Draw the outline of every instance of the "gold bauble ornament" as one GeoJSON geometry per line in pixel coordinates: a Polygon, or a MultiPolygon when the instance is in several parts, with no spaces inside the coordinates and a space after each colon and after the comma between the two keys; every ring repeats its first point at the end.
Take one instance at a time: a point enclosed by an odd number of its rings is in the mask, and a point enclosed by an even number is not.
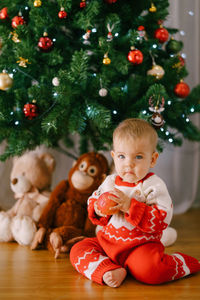
{"type": "Polygon", "coordinates": [[[163,68],[159,65],[156,65],[156,64],[151,67],[153,68],[147,71],[147,75],[149,75],[153,76],[157,79],[162,79],[163,75],[164,77],[165,72],[163,68]]]}
{"type": "Polygon", "coordinates": [[[153,13],[157,11],[157,9],[154,4],[155,3],[151,3],[151,8],[150,6],[149,11],[153,13]]]}
{"type": "Polygon", "coordinates": [[[107,54],[104,55],[103,64],[107,65],[111,63],[111,61],[109,57],[108,58],[107,54]]]}
{"type": "Polygon", "coordinates": [[[42,5],[42,1],[40,0],[35,0],[34,3],[34,7],[40,7],[42,5]]]}
{"type": "Polygon", "coordinates": [[[13,83],[13,79],[9,76],[9,74],[4,71],[1,73],[0,74],[0,90],[6,91],[7,90],[11,87],[13,83]]]}

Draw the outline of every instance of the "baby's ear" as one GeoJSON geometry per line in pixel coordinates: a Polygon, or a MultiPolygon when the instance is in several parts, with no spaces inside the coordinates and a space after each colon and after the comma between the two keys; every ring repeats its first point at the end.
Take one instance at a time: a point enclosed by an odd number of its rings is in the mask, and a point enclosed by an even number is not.
{"type": "Polygon", "coordinates": [[[159,153],[155,151],[154,153],[153,151],[151,163],[150,167],[153,168],[156,164],[157,160],[159,156],[159,153]]]}

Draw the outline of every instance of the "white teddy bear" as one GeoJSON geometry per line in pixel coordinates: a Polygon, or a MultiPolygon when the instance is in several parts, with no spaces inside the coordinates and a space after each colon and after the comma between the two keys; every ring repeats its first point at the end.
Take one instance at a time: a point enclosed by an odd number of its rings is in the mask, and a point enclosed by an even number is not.
{"type": "Polygon", "coordinates": [[[8,211],[0,211],[0,242],[16,241],[21,245],[30,245],[37,229],[36,224],[39,219],[44,207],[48,200],[51,192],[50,189],[52,178],[52,174],[55,167],[55,161],[52,155],[46,152],[44,153],[40,153],[36,151],[30,151],[19,157],[13,158],[13,165],[10,178],[10,182],[11,188],[14,193],[14,196],[17,201],[8,211]]]}

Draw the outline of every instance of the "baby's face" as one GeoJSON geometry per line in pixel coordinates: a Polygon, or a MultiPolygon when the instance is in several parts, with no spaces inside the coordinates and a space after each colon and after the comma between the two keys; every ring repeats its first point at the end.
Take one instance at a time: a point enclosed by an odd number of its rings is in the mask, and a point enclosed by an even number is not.
{"type": "Polygon", "coordinates": [[[136,183],[145,177],[149,171],[149,169],[155,166],[158,157],[158,153],[152,150],[152,146],[150,144],[149,137],[142,137],[144,138],[118,140],[114,141],[114,149],[111,153],[115,164],[116,171],[121,178],[125,181],[131,183],[136,183]]]}

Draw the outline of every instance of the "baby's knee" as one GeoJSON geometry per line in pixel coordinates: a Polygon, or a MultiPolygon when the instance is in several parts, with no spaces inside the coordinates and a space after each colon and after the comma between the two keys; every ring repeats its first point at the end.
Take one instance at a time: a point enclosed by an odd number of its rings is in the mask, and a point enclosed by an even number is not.
{"type": "Polygon", "coordinates": [[[70,260],[73,265],[74,263],[72,262],[77,261],[77,257],[81,256],[84,254],[82,253],[87,253],[91,251],[91,249],[94,249],[95,247],[93,240],[95,238],[86,238],[78,242],[73,245],[70,251],[70,260]]]}

